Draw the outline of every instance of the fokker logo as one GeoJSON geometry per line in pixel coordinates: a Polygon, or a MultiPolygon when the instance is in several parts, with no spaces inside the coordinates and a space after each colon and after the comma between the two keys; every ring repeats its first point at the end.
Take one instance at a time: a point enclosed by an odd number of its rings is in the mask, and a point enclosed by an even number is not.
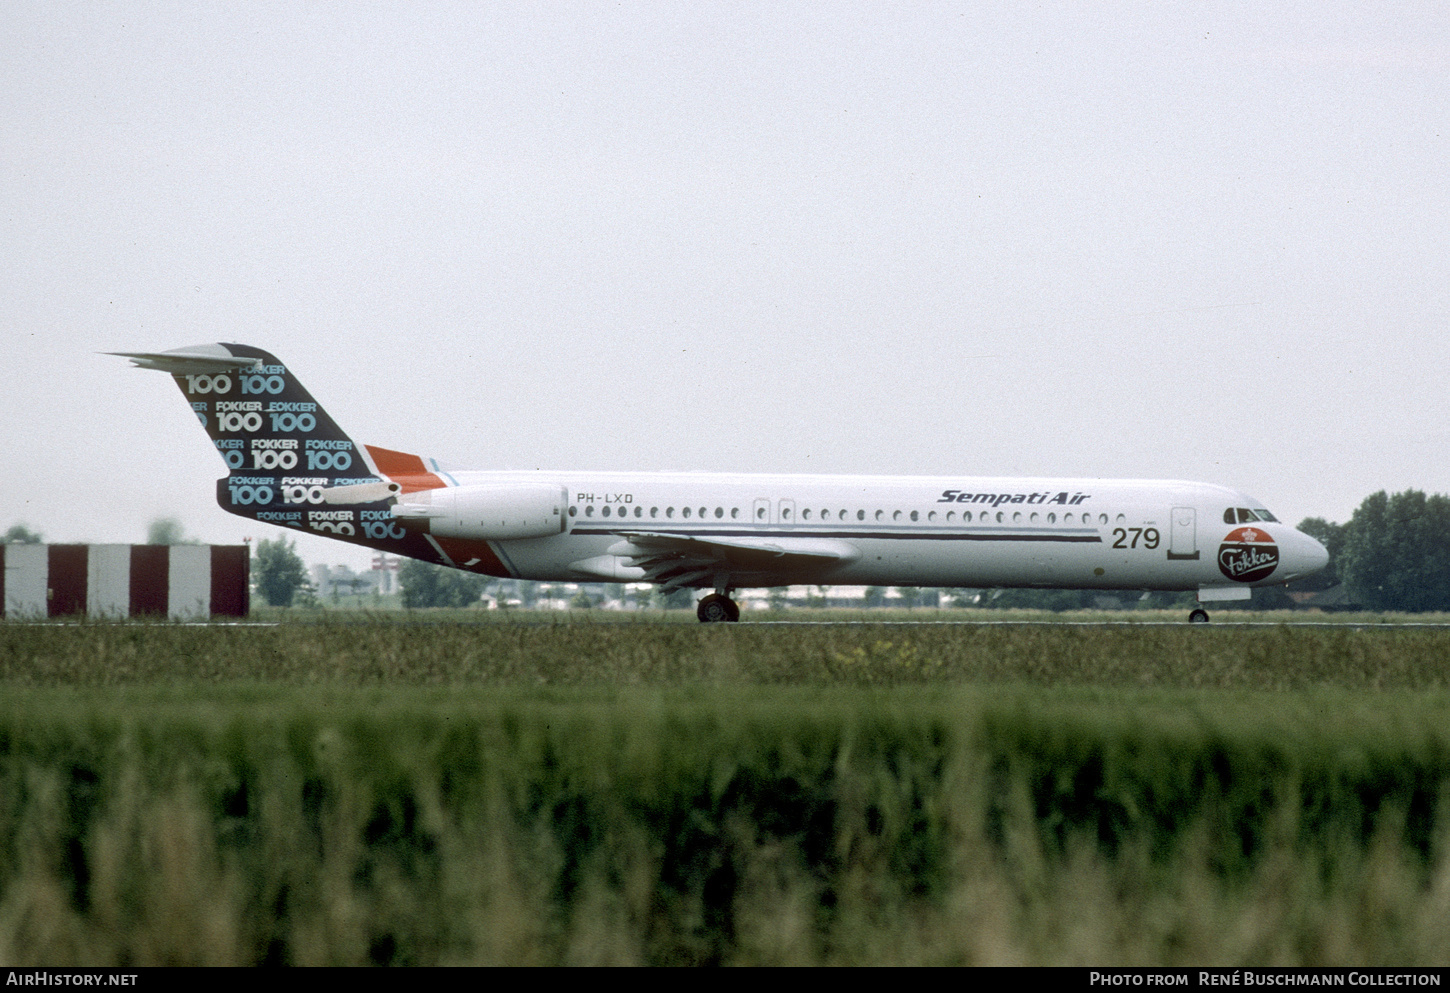
{"type": "Polygon", "coordinates": [[[1229,579],[1244,583],[1252,583],[1265,579],[1273,573],[1279,562],[1278,549],[1270,534],[1260,529],[1249,527],[1232,530],[1224,539],[1219,548],[1218,563],[1221,572],[1229,579]]]}

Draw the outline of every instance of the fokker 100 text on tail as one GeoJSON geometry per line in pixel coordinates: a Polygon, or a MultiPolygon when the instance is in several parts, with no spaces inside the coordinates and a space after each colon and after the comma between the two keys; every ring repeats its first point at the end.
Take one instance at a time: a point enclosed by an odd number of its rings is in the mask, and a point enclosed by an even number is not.
{"type": "MultiPolygon", "coordinates": [[[[1199,602],[1248,599],[1252,587],[1285,583],[1323,568],[1328,554],[1316,540],[1277,520],[1258,500],[1225,487],[1182,481],[1026,478],[477,471],[353,441],[309,394],[288,367],[266,351],[240,344],[211,344],[158,353],[120,353],[139,366],[171,373],[229,470],[217,485],[217,500],[230,513],[473,572],[532,580],[636,582],[711,590],[697,605],[701,621],[737,621],[736,589],[804,584],[1112,589],[1196,592],[1199,602]]],[[[1208,619],[1200,607],[1190,619],[1208,619]]]]}

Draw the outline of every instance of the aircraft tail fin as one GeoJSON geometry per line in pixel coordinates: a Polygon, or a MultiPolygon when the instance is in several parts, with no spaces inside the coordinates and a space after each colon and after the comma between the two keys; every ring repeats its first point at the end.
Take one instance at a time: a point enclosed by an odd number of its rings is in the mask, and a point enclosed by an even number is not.
{"type": "Polygon", "coordinates": [[[135,366],[170,373],[224,460],[232,477],[275,473],[326,480],[325,486],[378,481],[364,449],[357,447],[290,371],[269,352],[240,344],[208,344],[159,353],[113,353],[130,359],[135,366]]]}
{"type": "Polygon", "coordinates": [[[229,512],[266,522],[329,532],[331,536],[353,539],[402,538],[387,506],[401,493],[446,485],[418,456],[355,444],[285,365],[265,350],[239,344],[214,343],[157,353],[109,353],[129,358],[135,366],[171,374],[228,468],[228,476],[218,481],[217,502],[229,512]]]}

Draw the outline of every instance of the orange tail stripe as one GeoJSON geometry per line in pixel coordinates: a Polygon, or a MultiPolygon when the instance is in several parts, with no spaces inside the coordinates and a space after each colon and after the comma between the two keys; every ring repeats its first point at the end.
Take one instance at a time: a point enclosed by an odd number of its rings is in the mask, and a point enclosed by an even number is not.
{"type": "Polygon", "coordinates": [[[420,456],[381,448],[370,445],[365,446],[379,472],[393,481],[398,482],[404,494],[422,490],[445,487],[444,481],[428,470],[420,456]]]}

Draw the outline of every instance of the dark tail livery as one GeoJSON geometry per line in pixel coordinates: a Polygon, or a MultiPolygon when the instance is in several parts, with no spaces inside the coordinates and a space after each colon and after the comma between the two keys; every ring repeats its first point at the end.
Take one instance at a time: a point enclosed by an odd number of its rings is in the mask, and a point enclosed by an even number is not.
{"type": "Polygon", "coordinates": [[[170,373],[224,461],[229,473],[217,483],[217,501],[227,512],[263,522],[306,530],[399,555],[453,564],[427,536],[402,529],[389,508],[399,495],[448,485],[420,456],[358,444],[343,431],[284,364],[265,350],[239,344],[208,344],[159,353],[112,353],[131,359],[135,366],[170,373]]]}

